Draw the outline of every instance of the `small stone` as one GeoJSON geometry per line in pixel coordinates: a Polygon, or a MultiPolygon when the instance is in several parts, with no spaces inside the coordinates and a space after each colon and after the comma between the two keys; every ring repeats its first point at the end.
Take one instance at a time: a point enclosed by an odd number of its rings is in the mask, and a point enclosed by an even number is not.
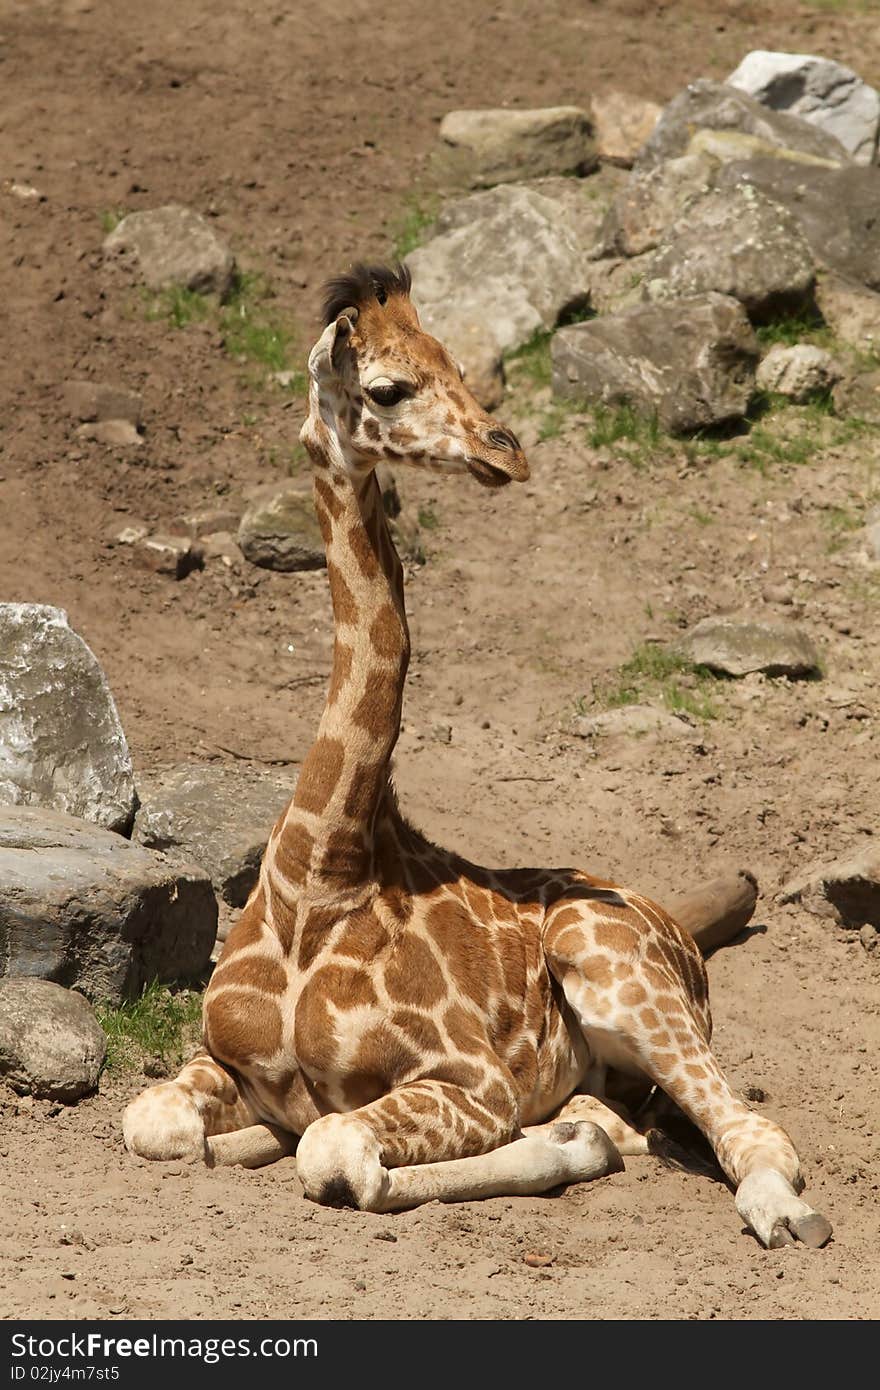
{"type": "Polygon", "coordinates": [[[545,1268],[553,1264],[555,1257],[552,1253],[546,1252],[526,1252],[523,1257],[523,1261],[529,1268],[545,1268]]]}
{"type": "Polygon", "coordinates": [[[221,532],[233,532],[237,531],[241,516],[241,509],[225,506],[216,506],[204,508],[178,516],[172,523],[169,529],[173,535],[179,534],[187,536],[194,541],[221,532]]]}
{"type": "Polygon", "coordinates": [[[780,903],[799,903],[817,916],[831,919],[847,928],[880,928],[880,848],[860,846],[852,856],[829,863],[819,863],[808,868],[800,875],[783,886],[780,895],[780,903]]]}
{"type": "Polygon", "coordinates": [[[860,928],[859,935],[860,943],[865,951],[869,954],[875,952],[880,942],[880,933],[875,925],[866,923],[860,928]]]}
{"type": "Polygon", "coordinates": [[[183,579],[194,570],[203,568],[204,556],[201,547],[183,537],[152,535],[134,543],[134,549],[137,561],[142,567],[152,572],[178,580],[183,579]]]}
{"type": "Polygon", "coordinates": [[[803,631],[792,624],[773,624],[739,621],[727,618],[708,618],[695,625],[681,641],[682,651],[693,663],[730,676],[740,677],[755,672],[762,672],[770,676],[786,676],[791,679],[810,678],[821,674],[819,657],[813,642],[803,631]]]}
{"type": "Polygon", "coordinates": [[[71,1102],[95,1090],[106,1055],[106,1040],[90,1006],[82,995],[43,979],[6,977],[0,980],[0,1075],[14,1089],[38,1097],[71,1102]]]}
{"type": "Polygon", "coordinates": [[[174,285],[197,292],[216,294],[222,299],[228,296],[234,282],[235,260],[232,252],[209,223],[196,212],[178,205],[170,205],[156,209],[133,213],[124,218],[105,239],[103,246],[105,256],[128,258],[134,265],[139,277],[150,289],[160,290],[174,285]]]}
{"type": "Polygon", "coordinates": [[[149,534],[149,527],[145,524],[139,523],[130,525],[125,527],[114,535],[114,539],[116,543],[124,545],[132,545],[146,538],[149,534]]]}
{"type": "Polygon", "coordinates": [[[244,557],[257,566],[283,572],[318,569],[326,565],[325,548],[315,513],[311,491],[286,485],[260,495],[250,504],[242,517],[238,530],[238,544],[244,557]]]}
{"type": "Polygon", "coordinates": [[[46,201],[46,195],[36,188],[35,186],[13,181],[8,186],[8,192],[21,201],[28,202],[42,202],[46,201]]]}
{"type": "Polygon", "coordinates": [[[135,426],[142,423],[143,403],[140,395],[125,388],[88,380],[70,380],[64,384],[63,395],[65,407],[71,416],[81,422],[126,421],[135,426]]]}
{"type": "Polygon", "coordinates": [[[433,741],[444,744],[451,744],[453,735],[452,726],[445,724],[438,724],[433,727],[431,733],[433,741]]]}
{"type": "Polygon", "coordinates": [[[764,1103],[767,1099],[767,1095],[764,1089],[760,1086],[749,1083],[743,1089],[743,1095],[746,1100],[753,1103],[764,1103]]]}
{"type": "Polygon", "coordinates": [[[809,344],[798,344],[791,346],[775,344],[759,364],[756,373],[756,384],[759,389],[784,396],[797,403],[804,403],[822,392],[829,392],[842,376],[842,369],[827,351],[809,344]]]}
{"type": "Polygon", "coordinates": [[[143,438],[136,426],[125,420],[110,419],[84,424],[77,427],[76,434],[80,438],[101,443],[111,447],[135,447],[143,444],[143,438]]]}
{"type": "Polygon", "coordinates": [[[396,1243],[398,1239],[397,1235],[388,1229],[384,1229],[373,1233],[373,1238],[379,1240],[391,1243],[396,1243]]]}
{"type": "Polygon", "coordinates": [[[686,720],[666,711],[647,704],[630,704],[594,716],[575,716],[569,730],[577,737],[643,736],[648,735],[677,739],[693,739],[696,735],[695,729],[686,720]]]}

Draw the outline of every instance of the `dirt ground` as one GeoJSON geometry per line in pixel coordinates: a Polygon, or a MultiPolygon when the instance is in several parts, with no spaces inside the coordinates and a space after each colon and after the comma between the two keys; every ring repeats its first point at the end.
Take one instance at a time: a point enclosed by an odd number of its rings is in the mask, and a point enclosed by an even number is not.
{"type": "MultiPolygon", "coordinates": [[[[732,865],[752,868],[764,888],[754,932],[710,962],[718,1055],[734,1083],[791,1131],[802,1153],[811,1201],[834,1221],[836,1238],[826,1250],[763,1252],[744,1232],[726,1187],[634,1158],[623,1174],[549,1198],[502,1200],[381,1217],[316,1208],[302,1200],[292,1159],[257,1173],[138,1163],[122,1152],[118,1117],[143,1077],[104,1078],[99,1096],[70,1110],[6,1098],[1,1132],[0,1306],[8,1317],[679,1318],[874,1318],[880,1311],[878,1227],[880,964],[851,933],[776,902],[779,884],[812,860],[845,852],[877,832],[878,585],[858,559],[858,524],[880,483],[877,436],[819,449],[808,464],[749,468],[732,456],[694,459],[678,448],[626,455],[591,448],[577,423],[539,444],[531,399],[514,391],[506,413],[531,444],[532,483],[495,497],[472,485],[400,475],[406,505],[424,516],[428,563],[410,570],[408,593],[414,652],[397,767],[403,806],[431,837],[491,864],[574,863],[661,896],[732,865]],[[592,709],[636,647],[718,611],[798,618],[821,646],[827,679],[797,685],[753,678],[712,689],[715,712],[695,745],[611,740],[593,745],[566,732],[576,708],[592,709]],[[555,1257],[543,1270],[523,1263],[530,1251],[555,1257]]],[[[179,201],[212,215],[246,267],[265,273],[307,350],[320,283],[355,257],[386,257],[414,186],[425,190],[438,119],[451,107],[577,103],[615,87],[664,101],[697,75],[724,77],[752,47],[820,52],[847,62],[880,85],[880,19],[875,7],[786,0],[528,0],[431,6],[339,0],[332,7],[195,0],[0,0],[0,401],[0,595],[63,606],[106,668],[139,769],[185,757],[297,764],[317,723],[330,658],[330,611],[323,573],[285,576],[214,562],[180,583],[144,573],[110,537],[133,520],[161,529],[178,515],[283,477],[302,414],[226,354],[210,321],[175,331],[154,320],[104,267],[99,252],[107,214],[179,201]],[[61,404],[62,383],[85,374],[142,391],[147,435],[136,456],[79,439],[61,404]],[[7,191],[10,179],[36,185],[44,200],[21,202],[7,191]]]]}

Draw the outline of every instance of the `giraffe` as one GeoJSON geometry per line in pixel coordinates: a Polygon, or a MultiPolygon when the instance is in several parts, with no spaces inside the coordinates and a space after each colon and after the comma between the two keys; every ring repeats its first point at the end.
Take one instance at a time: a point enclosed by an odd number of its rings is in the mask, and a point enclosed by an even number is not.
{"type": "Polygon", "coordinates": [[[663,1093],[704,1135],[735,1194],[736,1210],[764,1246],[825,1244],[832,1231],[827,1219],[802,1201],[798,1156],[787,1134],[733,1093],[710,1049],[711,1022],[705,964],[693,936],[653,900],[577,869],[486,869],[429,842],[401,815],[390,773],[410,652],[401,567],[385,521],[374,469],[383,460],[470,476],[490,489],[528,478],[528,463],[514,434],[478,406],[448,352],[420,326],[406,269],[358,266],[327,286],[322,332],[309,357],[309,412],[300,436],[314,464],[315,503],[326,547],[335,639],[328,692],[314,743],[303,761],[295,794],[271,832],[254,891],[223,948],[205,995],[202,1050],[174,1080],[149,1087],[126,1108],[122,1128],[127,1149],[151,1159],[191,1157],[256,1166],[293,1150],[306,1196],[320,1203],[385,1213],[425,1202],[544,1191],[562,1183],[592,1179],[621,1169],[625,1156],[672,1151],[644,1113],[626,1108],[621,1098],[663,1093]]]}

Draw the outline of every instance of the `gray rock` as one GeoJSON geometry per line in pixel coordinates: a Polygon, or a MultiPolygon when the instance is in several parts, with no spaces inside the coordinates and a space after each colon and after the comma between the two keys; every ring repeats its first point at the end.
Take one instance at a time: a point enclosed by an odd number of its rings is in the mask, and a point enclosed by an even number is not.
{"type": "Polygon", "coordinates": [[[748,185],[758,189],[774,202],[788,208],[797,220],[811,249],[816,265],[833,271],[853,282],[880,290],[880,239],[877,229],[880,224],[880,172],[876,169],[853,165],[844,168],[806,167],[786,161],[762,158],[744,161],[734,161],[718,170],[715,187],[722,192],[728,192],[739,186],[748,185]]]}
{"type": "Polygon", "coordinates": [[[114,1001],[137,997],[153,978],[165,982],[198,977],[209,959],[216,932],[217,905],[209,879],[202,869],[176,862],[103,829],[62,813],[18,807],[0,809],[0,972],[12,976],[33,976],[78,989],[90,999],[114,1001]]]}
{"type": "Polygon", "coordinates": [[[880,94],[861,79],[850,69],[831,59],[810,55],[757,50],[748,54],[727,80],[727,84],[746,92],[767,107],[799,116],[837,138],[858,163],[869,164],[875,160],[880,129],[880,94]]]}
{"type": "Polygon", "coordinates": [[[707,618],[696,624],[682,640],[680,649],[693,663],[730,676],[740,677],[753,672],[762,672],[771,676],[786,676],[793,679],[814,677],[822,673],[818,653],[810,638],[793,624],[738,621],[726,618],[707,618]]]}
{"type": "Polygon", "coordinates": [[[651,705],[633,704],[619,707],[597,715],[587,716],[577,716],[572,720],[571,732],[579,737],[624,736],[639,736],[652,735],[660,738],[683,739],[692,739],[697,735],[694,727],[683,718],[651,705]]]}
{"type": "Polygon", "coordinates": [[[814,864],[783,886],[779,897],[782,903],[799,903],[815,915],[833,920],[840,925],[851,928],[880,927],[880,850],[875,846],[860,846],[848,857],[828,863],[814,864]]]}
{"type": "Polygon", "coordinates": [[[270,830],[294,793],[296,774],[251,766],[230,766],[207,764],[187,764],[148,772],[139,779],[140,803],[132,838],[146,847],[178,855],[201,866],[209,875],[216,892],[232,907],[242,907],[255,884],[270,830]]]}
{"type": "Polygon", "coordinates": [[[105,239],[103,246],[105,255],[112,257],[120,256],[133,262],[140,280],[150,289],[159,290],[175,286],[202,293],[215,293],[222,299],[228,296],[234,282],[235,259],[231,250],[206,220],[193,210],[177,205],[169,205],[157,209],[128,214],[105,239]]]}
{"type": "Polygon", "coordinates": [[[849,153],[836,138],[796,116],[772,111],[745,93],[733,87],[706,79],[701,79],[692,83],[666,106],[657,125],[636,159],[636,168],[649,168],[685,153],[695,131],[702,129],[733,130],[758,137],[775,145],[844,164],[850,161],[849,153]]]}
{"type": "Polygon", "coordinates": [[[469,386],[498,368],[502,353],[523,345],[538,331],[551,329],[567,311],[585,306],[589,299],[589,256],[594,249],[605,210],[602,200],[585,193],[575,180],[549,180],[537,186],[505,186],[454,201],[441,211],[435,237],[407,257],[414,281],[414,297],[424,327],[441,340],[464,367],[469,386]]]}
{"type": "Polygon", "coordinates": [[[840,382],[833,390],[833,401],[836,413],[840,416],[854,418],[873,425],[880,425],[880,370],[875,370],[840,382]]]}
{"type": "Polygon", "coordinates": [[[655,103],[627,93],[611,92],[599,97],[592,97],[591,110],[599,160],[626,168],[630,167],[642,146],[651,134],[662,112],[662,108],[655,103]]]}
{"type": "Polygon", "coordinates": [[[880,352],[880,294],[846,280],[832,273],[824,273],[817,278],[816,302],[821,315],[837,339],[863,353],[880,352]]]}
{"type": "Polygon", "coordinates": [[[34,604],[1,604],[0,609],[0,805],[34,805],[64,811],[113,830],[127,832],[133,818],[136,800],[130,752],[104,672],[84,640],[69,627],[66,613],[57,608],[34,604]]]}
{"type": "Polygon", "coordinates": [[[587,268],[591,308],[599,315],[615,314],[623,310],[643,304],[645,275],[651,259],[650,253],[630,258],[606,257],[592,261],[587,268]]]}
{"type": "Polygon", "coordinates": [[[860,943],[868,955],[874,953],[880,943],[880,934],[875,926],[866,923],[861,928],[859,932],[860,943]]]}
{"type": "Polygon", "coordinates": [[[666,238],[645,269],[644,293],[653,301],[692,296],[712,291],[733,297],[743,304],[753,321],[763,321],[801,310],[811,303],[815,274],[812,254],[794,216],[752,187],[747,186],[720,193],[713,191],[689,207],[667,233],[666,238]]]}
{"type": "Polygon", "coordinates": [[[617,194],[606,215],[601,231],[603,254],[636,257],[659,246],[687,207],[710,191],[717,162],[705,155],[690,153],[632,175],[617,194]]]}
{"type": "Polygon", "coordinates": [[[756,374],[756,384],[761,390],[785,396],[795,402],[803,403],[820,393],[829,392],[841,377],[842,373],[840,366],[827,351],[810,344],[798,344],[791,346],[775,344],[759,364],[756,374]]]}
{"type": "Polygon", "coordinates": [[[238,532],[238,544],[246,559],[261,567],[284,572],[322,568],[326,563],[325,550],[314,508],[311,492],[288,484],[258,497],[250,504],[242,517],[238,532]]]}
{"type": "Polygon", "coordinates": [[[41,1098],[71,1102],[95,1091],[100,1071],[106,1056],[106,1038],[90,1006],[83,996],[40,978],[0,978],[0,1075],[15,1091],[41,1098]]]}
{"type": "Polygon", "coordinates": [[[630,406],[643,413],[656,415],[666,430],[680,435],[744,414],[753,389],[758,344],[742,306],[734,300],[714,293],[698,297],[639,307],[557,331],[552,341],[553,395],[611,406],[630,406]]]}
{"type": "Polygon", "coordinates": [[[141,396],[124,388],[87,380],[72,380],[65,383],[63,393],[65,407],[74,418],[82,422],[111,421],[127,421],[136,427],[142,420],[143,404],[141,396]]]}
{"type": "Polygon", "coordinates": [[[556,107],[536,110],[489,109],[452,111],[441,122],[439,134],[446,148],[444,162],[454,177],[473,187],[484,187],[555,174],[586,173],[595,167],[598,157],[588,112],[576,107],[556,107]]]}

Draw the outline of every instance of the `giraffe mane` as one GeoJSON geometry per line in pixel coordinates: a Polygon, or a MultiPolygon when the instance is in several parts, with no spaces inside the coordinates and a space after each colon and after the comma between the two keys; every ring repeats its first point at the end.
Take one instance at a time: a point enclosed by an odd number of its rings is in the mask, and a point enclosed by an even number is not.
{"type": "Polygon", "coordinates": [[[407,267],[400,262],[393,267],[355,263],[348,274],[336,277],[328,281],[323,290],[322,321],[324,327],[329,326],[344,309],[351,307],[363,309],[372,299],[383,305],[393,295],[409,296],[411,287],[411,274],[407,267]]]}

